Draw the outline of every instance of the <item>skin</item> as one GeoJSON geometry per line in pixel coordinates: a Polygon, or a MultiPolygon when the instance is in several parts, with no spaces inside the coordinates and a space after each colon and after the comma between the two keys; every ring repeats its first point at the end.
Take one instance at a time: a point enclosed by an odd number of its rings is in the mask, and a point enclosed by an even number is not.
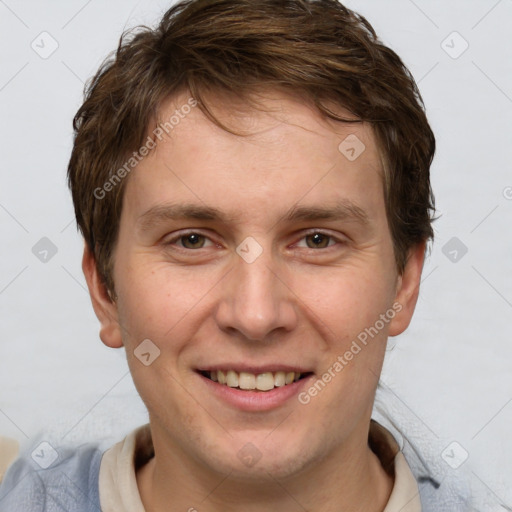
{"type": "MultiPolygon", "coordinates": [[[[137,472],[137,482],[146,511],[253,511],[383,511],[394,483],[367,444],[371,410],[388,338],[406,330],[415,308],[424,255],[424,244],[413,248],[402,276],[397,271],[383,197],[381,159],[371,127],[365,124],[344,124],[327,121],[301,100],[273,90],[262,100],[268,112],[234,107],[229,101],[216,101],[214,112],[222,121],[252,134],[246,137],[235,136],[214,125],[195,107],[131,174],[126,185],[113,271],[117,300],[111,301],[98,275],[93,256],[86,247],[82,264],[95,310],[101,324],[100,336],[105,345],[116,348],[124,345],[134,382],[148,409],[156,456],[137,472]],[[258,365],[273,362],[306,367],[318,378],[347,350],[360,332],[371,325],[397,301],[402,309],[307,406],[293,398],[278,408],[263,412],[243,412],[211,395],[195,370],[209,364],[244,361],[258,365]],[[171,203],[214,207],[227,218],[207,220],[189,218],[140,220],[149,209],[171,203]],[[357,206],[366,213],[366,224],[352,218],[286,220],[286,215],[298,207],[327,208],[342,200],[357,206]],[[352,163],[337,148],[348,134],[355,134],[367,148],[352,163]],[[143,339],[150,339],[160,350],[160,355],[150,366],[144,366],[133,353],[143,339]],[[250,265],[235,250],[246,237],[254,237],[263,253],[250,265]],[[252,468],[242,464],[236,453],[250,441],[262,456],[252,468]],[[319,248],[314,246],[315,231],[326,234],[319,248]],[[188,230],[207,238],[182,238],[188,230]]],[[[165,120],[189,98],[183,95],[163,105],[160,116],[165,120]]]]}

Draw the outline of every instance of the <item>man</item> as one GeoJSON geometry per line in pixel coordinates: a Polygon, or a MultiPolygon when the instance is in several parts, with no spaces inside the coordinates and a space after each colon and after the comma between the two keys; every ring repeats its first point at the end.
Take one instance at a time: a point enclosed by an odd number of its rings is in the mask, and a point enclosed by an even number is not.
{"type": "MultiPolygon", "coordinates": [[[[388,338],[406,330],[416,305],[426,245],[432,235],[433,200],[428,173],[436,145],[415,82],[397,55],[378,40],[368,21],[333,0],[190,0],[171,7],[155,30],[145,29],[122,39],[116,55],[105,63],[93,79],[75,119],[76,136],[68,171],[78,225],[85,239],[83,267],[103,342],[111,348],[125,347],[132,377],[149,413],[150,422],[104,453],[94,447],[83,447],[45,470],[36,472],[21,458],[8,471],[0,495],[2,510],[45,510],[51,502],[71,510],[134,511],[327,511],[406,512],[423,510],[414,475],[390,433],[370,419],[388,338]]],[[[441,510],[424,500],[424,510],[441,510]]]]}

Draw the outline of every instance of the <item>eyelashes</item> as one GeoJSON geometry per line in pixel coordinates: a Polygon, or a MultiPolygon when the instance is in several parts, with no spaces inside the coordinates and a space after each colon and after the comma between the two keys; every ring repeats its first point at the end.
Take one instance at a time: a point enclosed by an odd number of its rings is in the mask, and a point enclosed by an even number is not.
{"type": "MultiPolygon", "coordinates": [[[[174,247],[184,251],[190,252],[213,247],[221,248],[223,245],[212,240],[210,236],[202,233],[198,230],[190,230],[185,232],[181,232],[164,241],[164,245],[168,247],[174,247]]],[[[347,242],[342,238],[324,230],[314,229],[305,233],[295,242],[291,246],[292,249],[309,249],[315,251],[325,250],[336,246],[343,245],[347,242]]]]}

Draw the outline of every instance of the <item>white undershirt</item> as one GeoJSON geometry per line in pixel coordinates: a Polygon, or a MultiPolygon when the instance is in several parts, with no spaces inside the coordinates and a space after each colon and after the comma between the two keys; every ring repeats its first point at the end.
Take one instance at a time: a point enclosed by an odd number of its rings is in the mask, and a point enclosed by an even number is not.
{"type": "MultiPolygon", "coordinates": [[[[141,450],[148,451],[148,446],[142,443],[151,443],[149,425],[145,425],[133,431],[122,441],[113,446],[104,453],[100,466],[99,483],[100,504],[102,512],[145,512],[141,499],[138,488],[134,463],[134,456],[136,452],[141,450]]],[[[417,483],[404,457],[390,433],[376,422],[372,421],[370,429],[370,438],[378,433],[380,434],[380,440],[384,439],[394,454],[394,486],[389,500],[383,512],[421,512],[421,505],[417,483]]],[[[377,450],[373,448],[380,460],[381,458],[377,450]]]]}

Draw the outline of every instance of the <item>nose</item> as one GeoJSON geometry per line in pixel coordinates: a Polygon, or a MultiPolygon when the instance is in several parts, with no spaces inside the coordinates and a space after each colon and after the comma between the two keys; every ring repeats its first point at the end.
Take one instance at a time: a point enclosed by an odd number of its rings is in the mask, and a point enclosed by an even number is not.
{"type": "Polygon", "coordinates": [[[243,339],[254,341],[269,341],[278,333],[290,332],[297,326],[298,318],[296,305],[293,292],[286,283],[286,277],[273,265],[272,258],[264,253],[256,261],[249,263],[242,258],[235,255],[234,267],[223,282],[221,298],[215,312],[216,322],[220,329],[231,334],[237,333],[243,339]]]}

